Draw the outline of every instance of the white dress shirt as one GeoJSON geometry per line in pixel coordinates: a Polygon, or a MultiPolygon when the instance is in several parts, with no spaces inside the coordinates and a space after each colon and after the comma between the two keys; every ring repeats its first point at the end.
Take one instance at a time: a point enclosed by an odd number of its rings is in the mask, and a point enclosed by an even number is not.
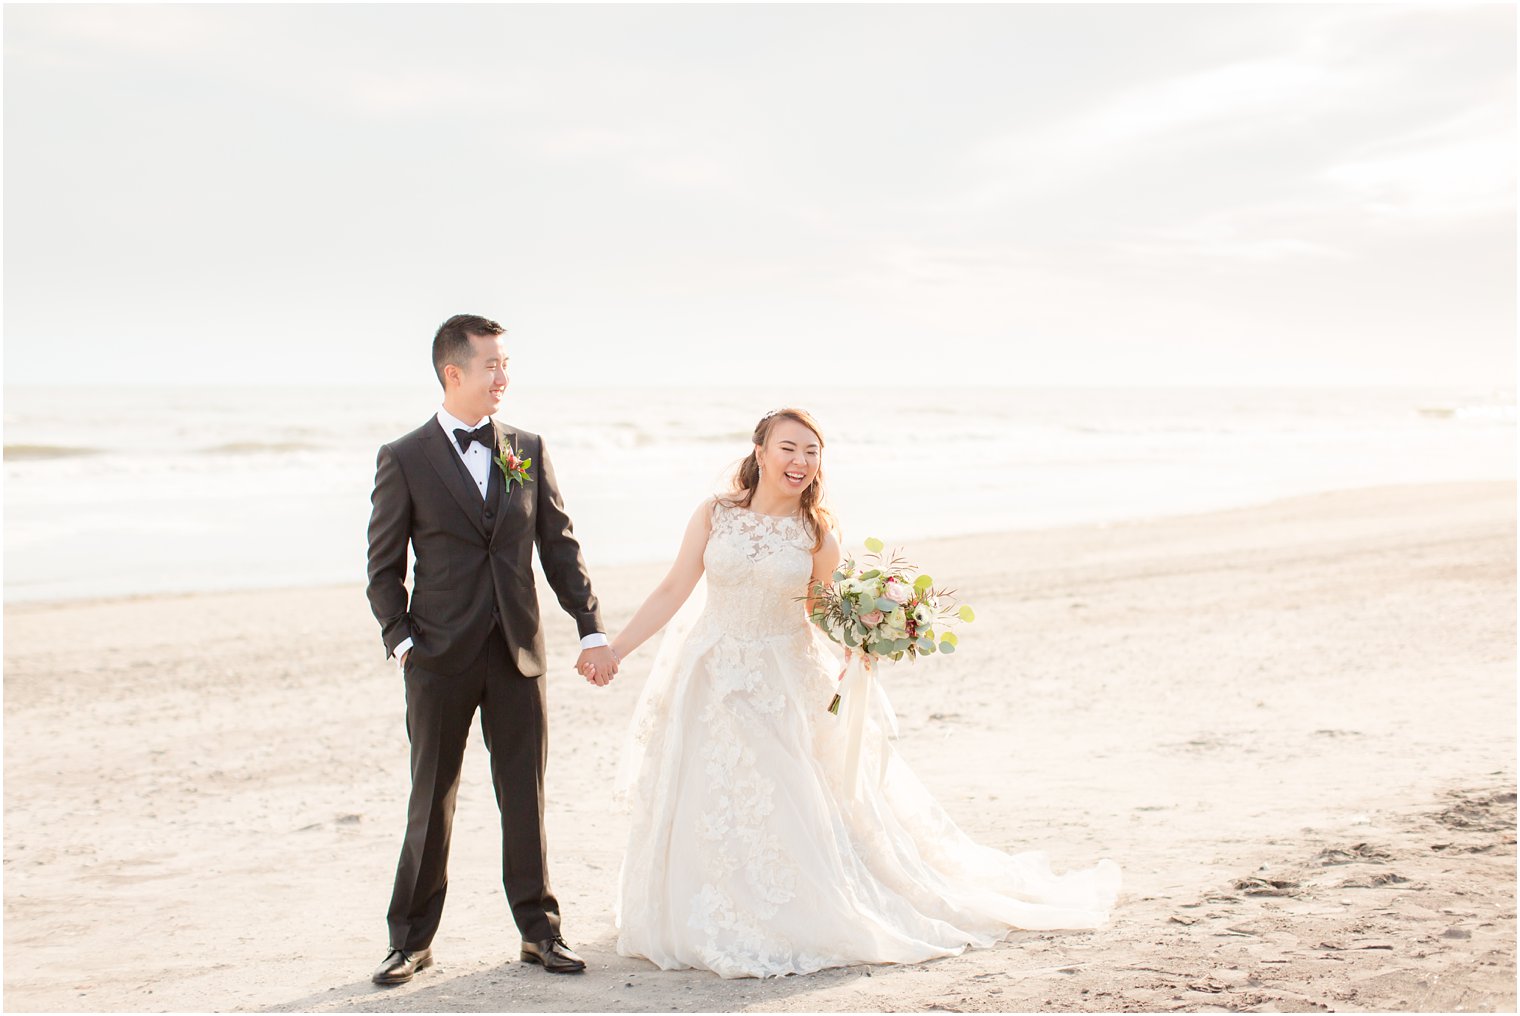
{"type": "MultiPolygon", "coordinates": [[[[467,450],[462,451],[454,434],[455,429],[472,431],[487,424],[491,419],[488,415],[472,425],[462,421],[440,407],[436,415],[437,422],[444,432],[449,445],[460,457],[474,482],[483,500],[487,495],[492,457],[490,451],[478,442],[472,441],[467,450]]],[[[609,645],[606,635],[600,632],[594,632],[580,639],[583,650],[609,645]]],[[[412,646],[412,639],[408,637],[395,647],[393,654],[399,668],[406,653],[412,646]]]]}
{"type": "Polygon", "coordinates": [[[461,451],[454,433],[456,429],[472,431],[490,422],[489,415],[473,425],[461,421],[440,407],[435,417],[444,431],[450,445],[461,458],[475,483],[483,501],[487,492],[492,457],[488,448],[473,440],[466,451],[461,451]]]}

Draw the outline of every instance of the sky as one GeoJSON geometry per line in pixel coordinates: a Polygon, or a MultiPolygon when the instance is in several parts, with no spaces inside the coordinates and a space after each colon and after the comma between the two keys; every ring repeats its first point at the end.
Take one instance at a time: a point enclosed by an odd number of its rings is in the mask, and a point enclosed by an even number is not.
{"type": "Polygon", "coordinates": [[[516,383],[577,386],[782,384],[929,385],[1514,384],[1516,315],[1516,25],[1513,5],[1401,6],[7,6],[4,11],[4,383],[243,384],[387,385],[428,377],[431,333],[451,313],[484,313],[507,326],[516,383]]]}

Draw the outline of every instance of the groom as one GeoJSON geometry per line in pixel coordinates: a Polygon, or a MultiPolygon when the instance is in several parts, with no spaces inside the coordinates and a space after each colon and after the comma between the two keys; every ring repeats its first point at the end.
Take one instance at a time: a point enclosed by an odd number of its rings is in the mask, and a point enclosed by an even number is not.
{"type": "Polygon", "coordinates": [[[544,645],[531,561],[535,544],[546,580],[579,628],[582,650],[576,668],[600,685],[617,673],[584,563],[541,438],[494,421],[509,382],[502,326],[481,316],[457,315],[443,323],[433,341],[433,365],[445,393],[441,410],[418,429],[380,448],[368,535],[368,596],[387,651],[403,671],[412,783],[407,824],[388,915],[390,951],[371,979],[380,984],[401,984],[432,962],[430,946],[439,924],[447,887],[446,866],[461,763],[474,714],[479,709],[502,826],[504,887],[522,941],[521,958],[556,973],[580,972],[586,964],[560,938],[560,914],[547,877],[543,791],[547,749],[544,645]],[[410,601],[404,584],[409,541],[415,561],[410,601]]]}

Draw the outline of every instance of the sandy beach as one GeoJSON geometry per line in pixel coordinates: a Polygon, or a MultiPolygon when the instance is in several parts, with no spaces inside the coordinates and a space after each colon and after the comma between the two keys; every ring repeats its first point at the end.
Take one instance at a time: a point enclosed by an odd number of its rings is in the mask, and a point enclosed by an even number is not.
{"type": "MultiPolygon", "coordinates": [[[[973,838],[1010,850],[1045,849],[1060,868],[1112,857],[1125,871],[1125,892],[1109,928],[1081,933],[1014,932],[998,947],[915,967],[850,968],[765,983],[658,969],[617,955],[611,909],[627,821],[612,801],[623,728],[647,674],[653,646],[632,657],[611,687],[594,689],[572,672],[575,636],[569,619],[546,603],[550,669],[549,857],[568,939],[590,964],[585,976],[558,979],[517,963],[517,940],[499,884],[497,817],[478,729],[471,742],[455,825],[449,898],[432,968],[402,988],[376,989],[367,978],[386,950],[384,919],[408,790],[401,678],[385,659],[360,586],[18,605],[5,607],[4,1003],[8,1010],[1113,1011],[1511,1010],[1515,1008],[1515,484],[1499,482],[1386,487],[1322,494],[1204,515],[912,543],[909,555],[978,610],[956,656],[888,673],[905,757],[973,838]]],[[[608,625],[620,627],[661,573],[661,567],[601,567],[586,549],[608,625]]]]}

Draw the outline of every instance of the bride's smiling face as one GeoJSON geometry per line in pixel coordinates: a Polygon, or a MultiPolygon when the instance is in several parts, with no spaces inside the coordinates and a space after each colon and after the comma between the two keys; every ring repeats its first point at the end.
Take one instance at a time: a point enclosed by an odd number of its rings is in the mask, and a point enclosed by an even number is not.
{"type": "Polygon", "coordinates": [[[818,435],[806,426],[791,418],[782,418],[771,427],[764,446],[756,446],[755,455],[760,468],[760,486],[790,497],[800,496],[817,477],[821,464],[822,445],[818,435]]]}

